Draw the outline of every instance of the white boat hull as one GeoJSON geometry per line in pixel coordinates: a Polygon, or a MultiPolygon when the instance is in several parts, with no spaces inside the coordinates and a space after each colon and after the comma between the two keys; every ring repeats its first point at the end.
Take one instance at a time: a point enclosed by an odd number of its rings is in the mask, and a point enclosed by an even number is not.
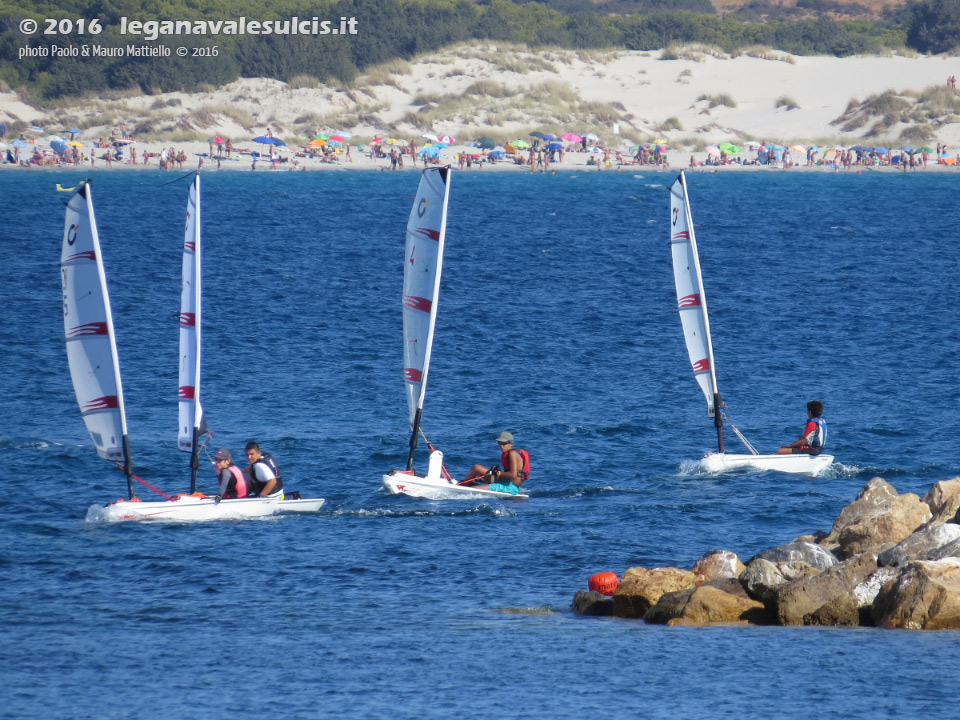
{"type": "Polygon", "coordinates": [[[701,460],[701,466],[706,472],[715,473],[744,469],[769,470],[814,477],[819,475],[827,469],[833,462],[835,456],[823,454],[816,456],[801,454],[779,455],[780,454],[763,455],[720,453],[710,453],[701,460]]]}
{"type": "Polygon", "coordinates": [[[263,517],[283,513],[302,513],[318,511],[324,503],[325,499],[301,499],[259,498],[225,499],[216,504],[215,498],[184,495],[171,500],[150,502],[119,500],[104,507],[94,506],[88,512],[87,519],[105,521],[131,521],[152,520],[182,522],[244,519],[263,517]]]}
{"type": "Polygon", "coordinates": [[[525,494],[513,494],[480,489],[475,487],[455,484],[441,477],[423,477],[399,471],[395,471],[382,476],[383,487],[390,493],[434,500],[474,500],[482,498],[492,499],[523,500],[530,498],[525,494]]]}

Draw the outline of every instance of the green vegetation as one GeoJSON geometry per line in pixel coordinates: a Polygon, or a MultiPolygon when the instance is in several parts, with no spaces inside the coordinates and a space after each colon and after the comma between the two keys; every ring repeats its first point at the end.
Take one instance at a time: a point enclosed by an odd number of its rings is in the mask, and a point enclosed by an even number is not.
{"type": "Polygon", "coordinates": [[[923,0],[912,7],[912,11],[876,22],[831,20],[822,13],[836,11],[834,0],[803,0],[796,6],[822,15],[817,19],[795,21],[754,3],[753,11],[763,22],[716,16],[707,0],[611,0],[600,5],[573,0],[534,2],[451,0],[318,0],[306,8],[301,0],[277,0],[268,5],[250,0],[146,0],[64,0],[56,4],[49,0],[0,0],[0,83],[27,90],[37,102],[124,90],[151,93],[217,87],[241,77],[268,77],[309,88],[315,82],[347,88],[395,83],[394,76],[409,72],[406,62],[418,55],[479,40],[507,47],[498,60],[501,67],[519,74],[555,69],[548,48],[557,47],[593,54],[615,48],[650,52],[665,48],[662,58],[749,53],[780,60],[785,57],[767,48],[798,54],[852,55],[903,49],[905,43],[922,52],[950,50],[960,39],[960,0],[923,0]],[[230,21],[245,17],[249,20],[286,20],[295,16],[301,19],[356,18],[357,35],[215,35],[201,32],[183,43],[183,37],[169,36],[150,41],[141,36],[119,36],[120,17],[144,22],[153,20],[230,21]],[[49,56],[17,57],[20,47],[48,48],[66,43],[122,48],[132,45],[170,48],[169,57],[86,57],[77,62],[49,56]],[[104,31],[98,35],[22,35],[18,26],[22,18],[99,18],[104,31]],[[521,59],[509,51],[511,43],[543,50],[543,59],[521,59]],[[208,56],[181,58],[175,53],[178,45],[209,47],[208,56]]]}

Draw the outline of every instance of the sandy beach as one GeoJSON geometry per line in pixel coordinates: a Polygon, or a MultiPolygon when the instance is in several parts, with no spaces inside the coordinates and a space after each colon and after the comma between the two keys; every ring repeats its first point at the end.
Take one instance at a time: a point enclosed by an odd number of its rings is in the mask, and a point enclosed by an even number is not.
{"type": "MultiPolygon", "coordinates": [[[[23,132],[31,146],[20,153],[32,154],[33,143],[46,147],[48,137],[75,126],[82,129],[83,153],[100,137],[108,141],[126,125],[141,166],[144,152],[157,153],[172,147],[187,154],[183,169],[194,168],[211,147],[205,139],[219,135],[232,141],[236,152],[269,150],[251,140],[269,132],[285,141],[278,169],[390,168],[390,159],[368,157],[370,142],[376,136],[427,145],[426,135],[451,135],[456,141],[440,152],[440,162],[454,162],[470,142],[485,136],[502,145],[517,139],[531,141],[530,132],[596,134],[596,145],[630,158],[632,145],[657,141],[663,145],[671,168],[707,161],[710,146],[728,142],[744,149],[739,158],[754,160],[756,143],[827,148],[838,146],[931,147],[944,143],[954,155],[960,145],[960,102],[945,80],[957,72],[960,59],[942,56],[803,57],[761,48],[735,58],[702,46],[651,52],[530,51],[519,47],[477,43],[374,68],[347,86],[328,86],[303,76],[290,84],[264,79],[243,79],[209,92],[150,95],[123,93],[41,109],[22,102],[15,92],[0,93],[0,122],[41,127],[43,132],[23,132]],[[349,133],[350,159],[342,150],[333,164],[296,156],[296,151],[317,134],[349,133]]],[[[204,159],[204,169],[252,169],[250,155],[224,160],[204,159]]],[[[549,169],[583,168],[598,155],[573,151],[549,169]]],[[[508,161],[487,167],[523,169],[508,161]]],[[[20,134],[7,134],[7,144],[20,134]]],[[[270,166],[261,160],[256,170],[270,166]]]]}

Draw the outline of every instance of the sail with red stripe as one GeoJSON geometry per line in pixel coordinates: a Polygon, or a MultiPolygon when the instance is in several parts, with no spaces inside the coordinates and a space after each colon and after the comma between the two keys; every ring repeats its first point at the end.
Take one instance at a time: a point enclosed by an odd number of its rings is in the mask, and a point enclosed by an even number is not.
{"type": "Polygon", "coordinates": [[[448,168],[431,168],[423,171],[407,225],[405,251],[403,293],[404,375],[411,427],[413,429],[417,411],[422,408],[432,347],[442,266],[449,190],[450,172],[448,168]]]}
{"type": "Polygon", "coordinates": [[[688,353],[695,377],[707,400],[709,417],[714,417],[716,412],[717,385],[707,309],[695,236],[684,175],[682,171],[670,190],[671,198],[670,234],[674,275],[679,312],[688,353]]]}
{"type": "Polygon", "coordinates": [[[125,447],[126,425],[119,365],[110,305],[95,218],[91,185],[85,182],[67,203],[60,264],[65,337],[68,361],[76,397],[85,423],[99,455],[105,459],[118,462],[127,462],[125,447]]]}
{"type": "Polygon", "coordinates": [[[179,323],[179,347],[178,396],[179,400],[178,447],[183,452],[194,452],[197,437],[203,423],[203,413],[200,401],[201,321],[201,255],[200,178],[198,174],[192,183],[188,196],[182,265],[182,281],[179,323]]]}

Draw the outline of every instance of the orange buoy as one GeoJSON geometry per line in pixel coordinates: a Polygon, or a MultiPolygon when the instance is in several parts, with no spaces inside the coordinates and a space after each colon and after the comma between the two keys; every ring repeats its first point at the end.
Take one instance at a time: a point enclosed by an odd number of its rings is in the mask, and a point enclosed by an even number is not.
{"type": "Polygon", "coordinates": [[[614,594],[619,584],[618,576],[613,572],[606,571],[597,573],[591,576],[588,581],[588,586],[589,590],[610,596],[614,594]]]}

